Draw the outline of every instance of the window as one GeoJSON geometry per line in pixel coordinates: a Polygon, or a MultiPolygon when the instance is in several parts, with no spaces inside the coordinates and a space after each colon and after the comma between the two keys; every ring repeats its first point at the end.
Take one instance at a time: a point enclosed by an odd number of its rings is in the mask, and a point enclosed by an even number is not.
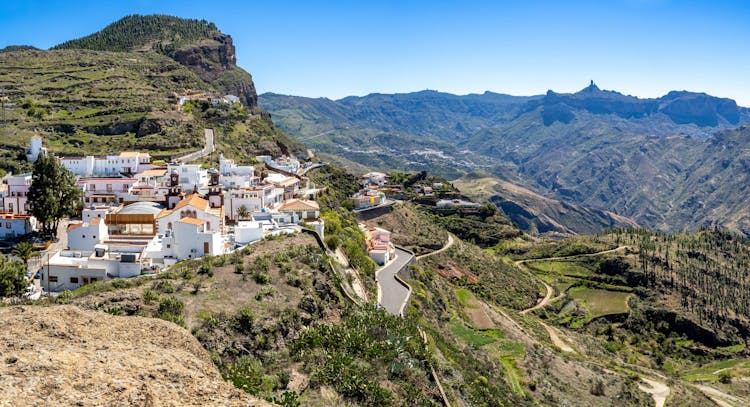
{"type": "Polygon", "coordinates": [[[106,188],[107,192],[111,192],[112,190],[112,184],[106,184],[106,188]]]}
{"type": "Polygon", "coordinates": [[[92,193],[94,191],[96,191],[96,185],[92,184],[90,185],[92,193]]]}
{"type": "Polygon", "coordinates": [[[166,246],[167,248],[171,248],[171,244],[167,244],[166,246]]]}
{"type": "Polygon", "coordinates": [[[54,283],[58,282],[58,278],[59,277],[55,276],[50,275],[49,278],[49,282],[53,282],[54,283]]]}
{"type": "Polygon", "coordinates": [[[11,228],[11,224],[10,222],[6,222],[6,228],[10,229],[11,228]]]}
{"type": "Polygon", "coordinates": [[[96,239],[96,235],[93,235],[92,238],[95,239],[96,239]]]}
{"type": "Polygon", "coordinates": [[[211,229],[211,224],[212,223],[208,222],[206,224],[207,229],[211,230],[209,229],[211,229]]]}
{"type": "Polygon", "coordinates": [[[93,283],[97,281],[97,278],[91,277],[90,280],[91,283],[93,283]]]}
{"type": "Polygon", "coordinates": [[[78,277],[70,277],[70,283],[73,284],[78,284],[78,277]]]}
{"type": "Polygon", "coordinates": [[[170,230],[172,229],[172,222],[168,222],[167,228],[170,230]]]}

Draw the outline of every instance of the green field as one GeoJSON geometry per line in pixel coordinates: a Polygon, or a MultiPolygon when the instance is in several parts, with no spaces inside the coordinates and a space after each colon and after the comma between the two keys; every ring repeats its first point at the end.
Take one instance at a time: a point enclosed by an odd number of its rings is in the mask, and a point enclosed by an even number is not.
{"type": "Polygon", "coordinates": [[[451,333],[463,341],[475,347],[479,347],[493,343],[505,337],[504,333],[498,329],[493,329],[479,330],[468,327],[460,321],[456,320],[450,322],[448,326],[451,333]]]}
{"type": "Polygon", "coordinates": [[[456,289],[455,292],[457,298],[460,304],[465,308],[481,308],[475,297],[471,292],[465,289],[456,289]]]}
{"type": "Polygon", "coordinates": [[[739,358],[737,359],[730,359],[707,364],[698,368],[685,371],[682,375],[683,378],[689,381],[717,381],[719,378],[719,374],[723,371],[729,371],[734,376],[746,377],[750,376],[750,359],[739,358]]]}
{"type": "Polygon", "coordinates": [[[574,287],[568,290],[569,295],[577,301],[585,304],[591,314],[592,318],[608,315],[625,313],[629,312],[628,299],[633,294],[622,292],[612,291],[597,289],[592,289],[584,287],[574,287]]]}
{"type": "Polygon", "coordinates": [[[579,263],[567,261],[531,261],[524,263],[533,270],[549,273],[553,273],[571,277],[579,277],[584,278],[592,275],[592,271],[579,263]]]}

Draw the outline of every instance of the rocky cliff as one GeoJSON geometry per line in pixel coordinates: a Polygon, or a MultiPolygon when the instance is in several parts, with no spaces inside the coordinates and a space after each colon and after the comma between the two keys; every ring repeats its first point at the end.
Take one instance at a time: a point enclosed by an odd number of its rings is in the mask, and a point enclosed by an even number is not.
{"type": "Polygon", "coordinates": [[[164,15],[129,15],[109,25],[100,31],[84,37],[67,41],[52,48],[55,49],[88,49],[100,51],[139,52],[155,52],[170,57],[187,67],[205,81],[215,86],[219,92],[237,95],[247,107],[254,107],[257,103],[257,96],[251,75],[236,65],[236,53],[231,37],[219,31],[215,24],[203,20],[187,19],[164,15]]]}
{"type": "Polygon", "coordinates": [[[180,405],[265,406],[271,405],[260,401],[225,382],[211,361],[209,355],[191,335],[176,325],[162,320],[136,317],[113,316],[97,311],[86,311],[74,306],[19,306],[0,309],[0,320],[4,321],[0,335],[0,406],[21,405],[99,405],[118,406],[141,405],[147,406],[180,405]]]}

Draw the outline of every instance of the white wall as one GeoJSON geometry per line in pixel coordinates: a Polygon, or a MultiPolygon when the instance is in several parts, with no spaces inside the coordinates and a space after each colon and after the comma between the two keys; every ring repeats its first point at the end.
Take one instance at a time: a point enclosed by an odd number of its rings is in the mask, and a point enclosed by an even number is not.
{"type": "Polygon", "coordinates": [[[108,239],[109,237],[107,227],[102,219],[96,226],[89,223],[83,223],[82,226],[77,227],[67,232],[68,242],[68,247],[70,250],[93,251],[95,246],[108,239]]]}
{"type": "Polygon", "coordinates": [[[244,244],[254,241],[259,240],[263,238],[263,228],[260,222],[250,221],[240,221],[234,229],[235,233],[235,240],[237,243],[244,244]]]}

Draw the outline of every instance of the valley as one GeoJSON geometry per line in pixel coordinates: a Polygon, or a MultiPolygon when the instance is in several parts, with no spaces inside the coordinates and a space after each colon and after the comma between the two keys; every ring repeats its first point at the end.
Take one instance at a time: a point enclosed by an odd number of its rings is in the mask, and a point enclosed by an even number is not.
{"type": "Polygon", "coordinates": [[[7,238],[8,253],[0,255],[0,315],[9,328],[2,333],[0,379],[11,392],[0,395],[0,405],[21,397],[30,403],[255,405],[304,406],[743,406],[750,403],[750,206],[750,126],[750,111],[732,100],[681,90],[645,100],[590,85],[578,92],[515,96],[489,92],[461,96],[433,91],[327,99],[256,93],[252,75],[237,66],[233,39],[209,21],[158,15],[130,15],[93,34],[60,43],[49,50],[14,45],[0,50],[0,87],[8,97],[0,143],[1,202],[18,211],[33,200],[28,214],[3,213],[3,222],[62,221],[62,238],[54,242],[41,231],[7,238]],[[65,216],[51,220],[33,206],[54,195],[48,210],[65,216]],[[30,191],[54,176],[60,182],[43,195],[30,191]],[[41,289],[36,297],[28,295],[28,284],[41,289]],[[36,162],[26,156],[38,142],[36,162]],[[112,170],[96,161],[119,162],[112,170]],[[34,248],[49,247],[42,259],[34,248]],[[92,161],[90,170],[75,161],[92,161]],[[62,274],[70,268],[85,274],[62,274]]]}

